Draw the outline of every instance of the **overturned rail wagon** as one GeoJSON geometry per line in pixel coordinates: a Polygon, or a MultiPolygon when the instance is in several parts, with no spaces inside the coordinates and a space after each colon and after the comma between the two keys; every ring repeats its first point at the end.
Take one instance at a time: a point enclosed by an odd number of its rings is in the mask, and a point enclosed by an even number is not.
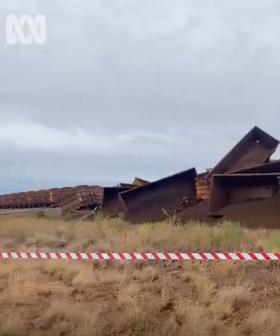
{"type": "Polygon", "coordinates": [[[122,204],[118,196],[120,192],[127,191],[130,187],[110,187],[93,186],[89,187],[85,187],[75,188],[72,194],[63,199],[58,203],[63,213],[66,213],[77,210],[93,209],[96,207],[102,208],[102,211],[108,214],[112,215],[116,215],[123,211],[122,204]]]}
{"type": "Polygon", "coordinates": [[[212,181],[211,192],[209,204],[209,215],[216,215],[218,216],[223,215],[223,208],[231,204],[239,204],[247,202],[261,200],[273,197],[278,197],[280,188],[280,173],[259,173],[257,174],[234,174],[214,175],[212,181]]]}
{"type": "Polygon", "coordinates": [[[268,161],[279,145],[279,141],[259,128],[255,126],[251,131],[242,138],[237,144],[211,171],[208,175],[231,173],[238,172],[238,171],[254,167],[254,166],[262,164],[268,161]]]}
{"type": "Polygon", "coordinates": [[[180,206],[183,200],[187,198],[190,203],[196,203],[196,192],[195,179],[197,175],[195,168],[190,169],[145,185],[125,192],[120,193],[119,197],[123,203],[123,206],[125,210],[125,218],[132,223],[154,222],[157,221],[164,220],[168,214],[173,215],[180,206]]]}
{"type": "Polygon", "coordinates": [[[279,145],[279,141],[259,128],[255,127],[245,135],[222,159],[213,169],[209,169],[208,172],[199,175],[196,181],[197,193],[199,200],[207,200],[211,197],[210,192],[211,184],[213,175],[218,174],[254,173],[267,173],[280,171],[280,161],[273,162],[269,162],[271,156],[275,151],[279,145]]]}

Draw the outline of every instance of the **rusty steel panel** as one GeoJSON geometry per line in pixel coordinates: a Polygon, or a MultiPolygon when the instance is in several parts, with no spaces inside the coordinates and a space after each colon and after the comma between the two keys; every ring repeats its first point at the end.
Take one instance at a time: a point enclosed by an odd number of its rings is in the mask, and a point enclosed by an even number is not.
{"type": "Polygon", "coordinates": [[[1,195],[1,209],[6,209],[7,207],[7,196],[5,195],[1,195]]]}
{"type": "Polygon", "coordinates": [[[197,177],[196,180],[196,188],[197,198],[200,200],[208,200],[210,196],[210,183],[208,179],[204,176],[202,177],[197,177]]]}
{"type": "Polygon", "coordinates": [[[132,184],[133,186],[137,186],[137,187],[146,185],[150,183],[150,182],[140,178],[136,177],[135,178],[132,184]]]}
{"type": "Polygon", "coordinates": [[[10,203],[9,207],[13,208],[17,208],[20,201],[20,193],[12,193],[14,194],[10,194],[10,203]]]}
{"type": "Polygon", "coordinates": [[[12,208],[14,207],[15,199],[15,194],[9,194],[8,196],[7,194],[6,202],[7,208],[11,209],[12,208]]]}
{"type": "Polygon", "coordinates": [[[208,214],[209,200],[205,200],[198,202],[198,203],[184,209],[180,212],[178,213],[176,217],[181,221],[187,223],[193,221],[207,223],[213,223],[216,219],[213,218],[208,216],[208,214]]]}
{"type": "Polygon", "coordinates": [[[133,223],[153,222],[162,220],[166,218],[166,213],[173,215],[178,207],[179,207],[184,197],[188,197],[192,200],[196,200],[196,196],[195,179],[197,175],[196,171],[193,167],[192,169],[176,174],[134,189],[119,194],[126,211],[126,219],[133,223]]]}
{"type": "Polygon", "coordinates": [[[62,211],[62,213],[66,213],[70,211],[76,210],[80,208],[80,201],[75,193],[74,193],[70,195],[69,195],[65,198],[61,200],[58,204],[62,211]]]}
{"type": "Polygon", "coordinates": [[[277,173],[279,172],[280,174],[280,160],[274,160],[276,161],[271,161],[267,163],[260,165],[254,166],[254,167],[238,171],[237,173],[277,173]]]}
{"type": "Polygon", "coordinates": [[[60,189],[58,188],[51,188],[53,189],[49,189],[49,193],[50,201],[51,205],[56,206],[58,202],[58,197],[59,199],[58,194],[60,189]]]}
{"type": "Polygon", "coordinates": [[[222,160],[217,164],[209,174],[211,175],[218,174],[231,173],[239,171],[245,169],[251,168],[257,165],[267,162],[276,149],[279,143],[279,141],[263,131],[259,127],[254,127],[222,160]]]}
{"type": "Polygon", "coordinates": [[[38,194],[34,191],[29,191],[28,193],[27,191],[29,203],[29,207],[34,208],[32,207],[37,207],[38,200],[37,195],[38,194]]]}
{"type": "Polygon", "coordinates": [[[41,190],[39,191],[31,191],[27,192],[28,207],[40,207],[49,206],[50,204],[50,195],[48,190],[41,190]]]}
{"type": "Polygon", "coordinates": [[[135,187],[133,184],[129,183],[122,183],[122,182],[118,184],[118,187],[122,187],[131,188],[135,187]]]}
{"type": "Polygon", "coordinates": [[[66,212],[76,210],[80,208],[80,200],[77,194],[79,193],[77,192],[75,192],[74,188],[71,192],[63,194],[60,193],[59,195],[59,199],[57,199],[57,204],[61,209],[63,213],[66,212]]]}
{"type": "Polygon", "coordinates": [[[94,187],[90,189],[81,190],[77,192],[77,198],[79,199],[80,203],[80,208],[84,209],[96,207],[95,206],[101,205],[103,198],[103,191],[101,187],[94,187]]]}
{"type": "Polygon", "coordinates": [[[4,195],[1,196],[1,208],[4,209],[9,209],[24,208],[28,207],[28,202],[27,193],[26,193],[20,192],[22,193],[15,193],[4,195]]]}
{"type": "Polygon", "coordinates": [[[3,208],[7,209],[12,208],[13,204],[13,197],[12,199],[11,194],[7,194],[9,195],[5,195],[1,196],[3,197],[3,208]]]}
{"type": "Polygon", "coordinates": [[[107,204],[105,203],[112,201],[110,200],[114,200],[119,193],[127,191],[133,188],[130,187],[105,187],[103,188],[104,192],[103,204],[107,204]]]}
{"type": "Polygon", "coordinates": [[[279,194],[280,173],[266,173],[262,174],[229,174],[221,175],[223,174],[214,175],[212,179],[210,199],[209,202],[209,215],[223,215],[222,209],[231,204],[239,204],[252,201],[260,200],[273,197],[279,194]]]}
{"type": "Polygon", "coordinates": [[[84,208],[88,208],[92,206],[93,204],[93,199],[92,194],[90,190],[81,190],[76,192],[76,198],[78,199],[79,203],[79,207],[80,209],[84,208]]]}
{"type": "Polygon", "coordinates": [[[125,187],[130,189],[133,188],[145,185],[149,183],[150,183],[150,182],[140,178],[136,177],[135,177],[132,183],[119,183],[118,187],[125,187]]]}
{"type": "Polygon", "coordinates": [[[70,194],[68,194],[63,198],[59,200],[58,204],[61,208],[63,212],[67,212],[75,210],[84,209],[90,209],[102,205],[104,196],[104,188],[99,186],[80,186],[73,188],[70,194]]]}
{"type": "Polygon", "coordinates": [[[13,194],[6,194],[8,195],[3,195],[3,200],[4,208],[8,208],[6,209],[12,208],[14,203],[15,203],[13,194]]]}
{"type": "Polygon", "coordinates": [[[28,198],[28,194],[23,192],[19,193],[15,193],[10,195],[12,202],[11,201],[10,207],[15,208],[27,208],[29,205],[28,198]]]}
{"type": "Polygon", "coordinates": [[[75,198],[73,198],[70,200],[69,198],[68,202],[67,202],[61,206],[62,215],[63,214],[65,214],[71,212],[75,210],[79,210],[80,208],[80,204],[79,199],[75,198]]]}
{"type": "Polygon", "coordinates": [[[252,228],[262,228],[279,229],[280,225],[279,223],[280,213],[280,196],[271,197],[259,200],[234,204],[230,204],[224,208],[222,210],[224,218],[236,222],[240,223],[240,225],[252,228]]]}
{"type": "Polygon", "coordinates": [[[91,194],[91,199],[92,204],[100,206],[103,204],[104,194],[104,188],[99,186],[95,186],[95,187],[90,188],[91,194]]]}
{"type": "Polygon", "coordinates": [[[41,207],[49,206],[50,204],[50,195],[48,190],[39,190],[37,193],[38,201],[38,205],[41,207]]]}
{"type": "Polygon", "coordinates": [[[119,213],[122,209],[118,196],[121,191],[125,191],[131,188],[126,187],[105,187],[95,186],[91,187],[87,186],[80,186],[76,187],[74,193],[62,200],[59,205],[64,213],[75,210],[86,209],[92,209],[97,206],[102,208],[103,212],[107,214],[114,215],[119,213]]]}
{"type": "Polygon", "coordinates": [[[65,198],[69,197],[74,194],[75,190],[74,187],[65,187],[63,188],[55,188],[49,189],[49,191],[50,201],[51,205],[56,206],[60,204],[65,198]]]}
{"type": "Polygon", "coordinates": [[[116,216],[121,213],[125,211],[124,205],[122,201],[119,196],[120,193],[126,191],[131,190],[133,186],[128,186],[124,187],[105,187],[104,190],[104,196],[102,208],[102,212],[107,215],[114,216],[116,216]]]}

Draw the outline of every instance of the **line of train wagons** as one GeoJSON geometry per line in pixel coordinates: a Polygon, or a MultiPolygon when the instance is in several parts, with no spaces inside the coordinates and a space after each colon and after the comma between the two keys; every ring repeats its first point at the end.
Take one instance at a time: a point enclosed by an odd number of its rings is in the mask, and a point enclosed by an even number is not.
{"type": "Polygon", "coordinates": [[[77,187],[73,187],[55,188],[47,190],[31,191],[27,192],[11,193],[13,194],[0,195],[0,209],[32,208],[45,207],[55,207],[59,206],[60,202],[61,202],[68,197],[71,197],[74,193],[85,189],[89,186],[79,186],[77,187]]]}

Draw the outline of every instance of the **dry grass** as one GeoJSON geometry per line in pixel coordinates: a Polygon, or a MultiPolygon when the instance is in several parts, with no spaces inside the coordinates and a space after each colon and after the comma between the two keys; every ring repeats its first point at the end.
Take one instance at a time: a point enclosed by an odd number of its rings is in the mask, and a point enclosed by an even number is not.
{"type": "MultiPolygon", "coordinates": [[[[208,263],[82,262],[47,261],[0,261],[0,336],[25,335],[89,336],[108,335],[177,335],[197,336],[279,335],[280,319],[280,292],[279,288],[280,268],[276,263],[240,263],[226,262],[208,263]]],[[[280,231],[259,230],[255,231],[241,228],[237,225],[227,222],[214,227],[190,222],[187,226],[176,226],[171,222],[131,226],[119,219],[113,220],[101,218],[93,222],[65,222],[55,219],[25,217],[17,216],[0,216],[0,249],[5,250],[24,250],[107,251],[195,251],[254,250],[277,249],[280,244],[280,231]]]]}

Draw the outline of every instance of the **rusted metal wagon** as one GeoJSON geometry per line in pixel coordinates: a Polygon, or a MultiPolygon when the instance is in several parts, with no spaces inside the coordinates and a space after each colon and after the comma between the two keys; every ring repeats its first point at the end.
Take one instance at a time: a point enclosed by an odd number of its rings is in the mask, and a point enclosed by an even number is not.
{"type": "Polygon", "coordinates": [[[218,216],[223,214],[223,208],[231,204],[237,204],[269,198],[279,195],[280,183],[280,173],[258,173],[256,174],[219,174],[213,175],[209,205],[209,215],[218,215],[218,216]]]}
{"type": "Polygon", "coordinates": [[[50,203],[52,207],[58,206],[61,201],[66,198],[70,196],[75,192],[75,188],[73,187],[65,187],[63,188],[53,188],[48,190],[50,199],[50,203]]]}
{"type": "Polygon", "coordinates": [[[229,153],[217,164],[209,174],[210,176],[216,174],[227,174],[254,167],[254,166],[262,164],[269,161],[270,158],[277,148],[279,141],[259,128],[255,126],[249,133],[245,135],[229,153]]]}
{"type": "Polygon", "coordinates": [[[27,208],[29,204],[28,193],[24,192],[20,192],[22,193],[15,193],[10,195],[11,199],[12,199],[11,206],[13,208],[27,208]]]}
{"type": "Polygon", "coordinates": [[[61,208],[63,213],[65,213],[76,210],[94,209],[94,208],[98,207],[103,210],[108,214],[115,214],[119,213],[122,209],[122,204],[118,198],[118,194],[122,191],[128,190],[128,187],[105,187],[95,186],[89,187],[87,186],[86,188],[80,187],[75,188],[75,190],[73,194],[67,197],[60,202],[59,205],[61,208]]]}
{"type": "Polygon", "coordinates": [[[126,219],[133,223],[152,222],[159,221],[165,219],[168,214],[173,215],[180,205],[184,198],[188,198],[192,202],[196,202],[196,194],[195,179],[197,175],[196,171],[193,167],[192,169],[185,171],[179,173],[131,190],[120,193],[120,199],[122,200],[124,208],[126,212],[126,219]]]}

